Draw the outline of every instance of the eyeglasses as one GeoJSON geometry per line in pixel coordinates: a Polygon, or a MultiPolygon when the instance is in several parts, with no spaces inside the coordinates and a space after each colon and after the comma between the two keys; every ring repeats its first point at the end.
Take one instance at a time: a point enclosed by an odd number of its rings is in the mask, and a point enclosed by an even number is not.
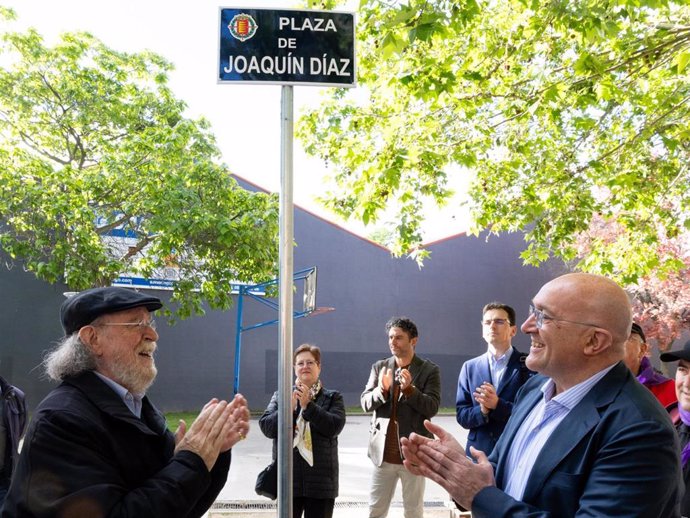
{"type": "Polygon", "coordinates": [[[631,334],[628,339],[629,342],[631,340],[637,342],[640,344],[646,344],[646,342],[636,333],[631,333],[631,334]]]}
{"type": "Polygon", "coordinates": [[[312,360],[308,360],[306,361],[301,361],[296,363],[295,366],[301,368],[307,366],[307,367],[311,367],[317,364],[317,362],[312,360]]]}
{"type": "Polygon", "coordinates": [[[110,322],[97,324],[97,325],[102,326],[125,326],[138,329],[139,331],[143,331],[147,328],[152,328],[150,329],[156,330],[157,326],[155,320],[152,319],[148,321],[131,322],[119,323],[110,322]]]}
{"type": "Polygon", "coordinates": [[[496,318],[496,319],[487,320],[483,320],[482,323],[485,326],[490,326],[493,324],[495,324],[499,326],[502,326],[506,324],[511,325],[509,320],[505,319],[496,318]]]}
{"type": "Polygon", "coordinates": [[[581,322],[558,318],[552,317],[547,315],[542,311],[537,309],[532,305],[529,306],[528,318],[534,315],[535,319],[536,326],[539,330],[543,328],[544,321],[553,321],[564,322],[581,325],[592,327],[601,327],[595,324],[581,322]]]}

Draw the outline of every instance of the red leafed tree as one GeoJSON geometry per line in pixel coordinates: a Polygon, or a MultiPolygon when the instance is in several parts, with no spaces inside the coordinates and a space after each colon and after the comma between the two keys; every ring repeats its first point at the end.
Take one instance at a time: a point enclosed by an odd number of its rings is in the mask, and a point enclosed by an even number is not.
{"type": "Polygon", "coordinates": [[[649,343],[657,345],[660,351],[668,350],[684,331],[690,330],[690,235],[686,233],[671,237],[661,230],[657,234],[657,239],[650,243],[634,243],[629,241],[630,234],[618,224],[596,217],[591,223],[588,231],[577,237],[578,263],[576,268],[613,277],[622,283],[631,296],[634,318],[642,327],[649,343]],[[650,269],[652,273],[632,279],[619,275],[614,265],[623,261],[644,262],[657,266],[650,269]],[[596,257],[598,251],[605,248],[609,251],[617,249],[621,251],[621,255],[609,263],[612,268],[593,268],[593,264],[600,265],[607,263],[598,259],[591,261],[591,257],[596,257]]]}
{"type": "Polygon", "coordinates": [[[633,309],[636,320],[642,327],[649,339],[654,339],[661,351],[668,350],[676,339],[680,337],[683,331],[690,329],[690,254],[687,247],[678,242],[667,242],[659,246],[665,249],[663,253],[676,253],[679,260],[683,261],[684,265],[679,271],[662,276],[648,276],[643,278],[634,286],[628,287],[633,297],[633,309]]]}

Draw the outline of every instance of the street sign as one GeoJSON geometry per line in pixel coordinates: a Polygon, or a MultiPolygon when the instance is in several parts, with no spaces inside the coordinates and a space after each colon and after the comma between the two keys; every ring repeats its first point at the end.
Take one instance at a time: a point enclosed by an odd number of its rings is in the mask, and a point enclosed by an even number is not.
{"type": "Polygon", "coordinates": [[[223,83],[257,82],[266,84],[307,85],[345,87],[356,87],[354,37],[354,14],[328,11],[279,10],[247,8],[220,8],[219,69],[218,82],[223,83]]]}
{"type": "MultiPolygon", "coordinates": [[[[279,320],[280,337],[278,351],[278,419],[277,454],[279,474],[277,499],[279,518],[292,517],[293,497],[293,417],[290,408],[292,390],[293,300],[293,199],[293,85],[311,85],[337,87],[355,87],[354,14],[328,11],[311,11],[234,8],[220,8],[218,83],[224,84],[281,84],[281,175],[279,253],[279,320]]],[[[310,295],[304,303],[313,306],[316,286],[312,283],[310,295]]]]}

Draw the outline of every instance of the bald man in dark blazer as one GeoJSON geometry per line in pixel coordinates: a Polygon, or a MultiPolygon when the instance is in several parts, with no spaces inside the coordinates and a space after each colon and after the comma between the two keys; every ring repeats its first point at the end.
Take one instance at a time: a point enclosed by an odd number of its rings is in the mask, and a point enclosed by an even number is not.
{"type": "Polygon", "coordinates": [[[531,339],[530,353],[526,361],[527,367],[541,374],[528,381],[520,391],[507,427],[490,457],[471,449],[478,462],[467,459],[463,447],[445,430],[429,422],[424,425],[437,436],[436,440],[414,434],[402,440],[405,468],[432,479],[445,488],[459,505],[472,511],[473,518],[567,518],[592,517],[655,518],[680,516],[681,480],[679,442],[667,413],[650,392],[635,379],[623,362],[624,344],[630,332],[632,317],[629,300],[625,291],[612,281],[600,276],[579,273],[562,276],[546,284],[533,299],[529,317],[521,328],[531,339]]]}

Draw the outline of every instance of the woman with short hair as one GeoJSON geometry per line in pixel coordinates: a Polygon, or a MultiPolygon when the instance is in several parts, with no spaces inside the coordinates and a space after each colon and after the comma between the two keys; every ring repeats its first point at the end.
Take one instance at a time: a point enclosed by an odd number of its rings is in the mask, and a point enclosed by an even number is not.
{"type": "MultiPolygon", "coordinates": [[[[320,380],[321,368],[321,352],[318,346],[310,344],[302,344],[294,351],[293,360],[296,378],[291,400],[292,404],[294,432],[293,465],[293,518],[316,518],[331,518],[338,493],[339,466],[338,461],[338,441],[337,437],[345,425],[346,417],[342,395],[337,391],[325,388],[320,380]]],[[[259,425],[264,435],[273,440],[273,458],[276,459],[278,428],[278,392],[275,392],[259,421],[259,425]]]]}

